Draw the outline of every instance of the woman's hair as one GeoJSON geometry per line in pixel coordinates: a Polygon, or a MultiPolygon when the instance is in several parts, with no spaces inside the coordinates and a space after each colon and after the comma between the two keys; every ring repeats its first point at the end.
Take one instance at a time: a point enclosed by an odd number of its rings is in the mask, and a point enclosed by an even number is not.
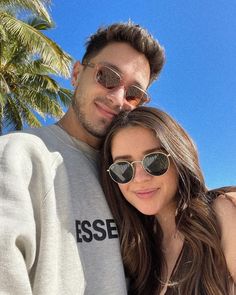
{"type": "Polygon", "coordinates": [[[211,205],[212,201],[219,195],[236,188],[224,188],[212,191],[207,190],[200,167],[196,148],[192,140],[180,125],[167,114],[159,109],[148,107],[140,107],[132,111],[121,113],[111,125],[103,145],[101,158],[102,178],[102,183],[106,198],[118,228],[121,246],[122,257],[126,273],[130,280],[129,294],[146,295],[159,293],[163,286],[160,281],[163,274],[163,270],[166,266],[163,252],[161,247],[163,235],[161,228],[155,216],[147,216],[141,213],[130,204],[126,200],[121,193],[117,184],[110,179],[107,169],[113,162],[111,154],[111,145],[113,136],[121,129],[131,126],[140,126],[152,130],[159,139],[163,148],[169,153],[179,175],[178,191],[176,195],[177,208],[176,213],[176,224],[179,231],[183,234],[187,248],[187,264],[179,264],[177,277],[171,283],[167,294],[196,295],[228,295],[228,283],[229,275],[220,242],[221,234],[214,210],[211,205]]]}
{"type": "Polygon", "coordinates": [[[163,47],[159,44],[158,40],[154,39],[152,35],[148,31],[142,27],[130,21],[126,22],[116,23],[106,27],[100,27],[97,32],[90,36],[86,43],[86,51],[83,57],[82,62],[88,61],[95,56],[104,48],[109,44],[116,42],[124,42],[129,44],[133,48],[139,52],[145,55],[149,63],[150,67],[150,83],[157,78],[164,64],[165,60],[165,55],[163,47]]]}

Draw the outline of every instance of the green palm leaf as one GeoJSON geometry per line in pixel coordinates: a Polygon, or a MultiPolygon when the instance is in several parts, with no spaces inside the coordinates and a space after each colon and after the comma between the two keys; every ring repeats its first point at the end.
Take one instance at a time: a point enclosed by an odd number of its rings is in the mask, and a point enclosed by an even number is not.
{"type": "Polygon", "coordinates": [[[51,23],[51,18],[44,4],[43,3],[47,4],[46,5],[50,3],[52,1],[48,1],[30,0],[6,0],[2,1],[2,0],[0,2],[0,10],[4,8],[6,9],[6,7],[16,10],[16,9],[29,10],[36,14],[47,21],[47,22],[51,23]]]}
{"type": "Polygon", "coordinates": [[[2,130],[8,131],[13,130],[19,130],[26,126],[39,127],[41,123],[38,118],[44,119],[48,117],[61,117],[64,113],[61,104],[66,106],[70,103],[72,96],[72,91],[62,88],[52,76],[61,75],[68,77],[70,73],[71,57],[62,50],[58,45],[43,34],[40,30],[45,30],[51,28],[53,24],[43,9],[51,2],[47,0],[39,1],[32,1],[28,0],[20,1],[4,1],[0,0],[0,134],[2,134],[2,130]],[[25,10],[24,16],[27,17],[25,21],[16,17],[17,12],[25,10]],[[32,12],[28,18],[29,11],[32,12]]]}
{"type": "Polygon", "coordinates": [[[9,95],[8,94],[7,101],[5,104],[3,113],[4,123],[5,127],[9,129],[9,128],[13,130],[21,130],[23,127],[23,122],[19,111],[16,102],[12,99],[13,98],[9,95]]]}
{"type": "Polygon", "coordinates": [[[58,92],[58,94],[62,103],[64,106],[68,106],[71,102],[73,95],[73,91],[63,88],[60,88],[58,92]]]}
{"type": "Polygon", "coordinates": [[[71,57],[67,54],[62,51],[58,45],[40,32],[36,29],[20,20],[19,20],[8,14],[0,11],[0,22],[4,27],[7,31],[10,36],[19,42],[27,48],[33,54],[39,54],[45,63],[52,67],[57,73],[62,75],[69,78],[70,72],[71,57]]]}

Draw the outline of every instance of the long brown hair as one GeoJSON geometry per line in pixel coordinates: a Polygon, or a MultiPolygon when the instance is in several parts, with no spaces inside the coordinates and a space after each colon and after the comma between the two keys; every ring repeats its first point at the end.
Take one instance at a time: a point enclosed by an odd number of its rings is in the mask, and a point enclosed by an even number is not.
{"type": "Polygon", "coordinates": [[[113,136],[119,130],[128,126],[141,126],[152,130],[159,139],[163,147],[170,155],[179,175],[179,182],[177,196],[176,226],[183,235],[188,248],[188,267],[178,267],[178,279],[170,284],[168,294],[195,295],[228,295],[229,285],[228,287],[229,275],[220,242],[221,234],[214,210],[211,205],[212,201],[220,194],[236,189],[236,187],[217,189],[213,191],[208,191],[205,185],[203,176],[200,167],[196,147],[192,140],[180,125],[167,114],[159,109],[148,107],[140,107],[130,112],[120,114],[112,124],[105,139],[101,155],[102,183],[106,198],[118,227],[123,261],[126,273],[130,280],[129,294],[145,295],[158,294],[162,288],[160,280],[165,265],[165,261],[161,246],[163,233],[157,219],[153,216],[144,215],[130,205],[122,195],[117,184],[110,179],[107,170],[113,161],[111,155],[111,144],[113,136]]]}

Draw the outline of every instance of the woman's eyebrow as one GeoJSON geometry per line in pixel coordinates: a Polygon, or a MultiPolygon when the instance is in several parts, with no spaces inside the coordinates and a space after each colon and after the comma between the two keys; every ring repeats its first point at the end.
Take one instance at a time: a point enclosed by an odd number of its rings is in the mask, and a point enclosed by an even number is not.
{"type": "Polygon", "coordinates": [[[114,162],[118,160],[132,160],[132,159],[131,155],[119,155],[121,156],[117,156],[113,159],[113,163],[114,162]]]}
{"type": "MultiPolygon", "coordinates": [[[[118,160],[127,160],[129,161],[133,160],[133,159],[132,155],[118,155],[120,156],[116,156],[113,160],[113,162],[117,161],[118,160]]],[[[156,147],[156,148],[149,149],[144,151],[143,153],[143,157],[144,156],[150,153],[159,151],[163,151],[164,149],[160,147],[156,147]]]]}

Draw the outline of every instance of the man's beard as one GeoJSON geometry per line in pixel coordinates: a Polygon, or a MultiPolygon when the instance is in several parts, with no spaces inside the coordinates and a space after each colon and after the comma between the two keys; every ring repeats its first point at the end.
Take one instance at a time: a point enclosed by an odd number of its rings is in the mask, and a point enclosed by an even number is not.
{"type": "Polygon", "coordinates": [[[106,125],[106,121],[105,119],[101,119],[101,121],[104,125],[104,127],[102,130],[98,128],[90,121],[86,118],[85,110],[84,112],[83,109],[83,103],[80,102],[80,97],[77,96],[77,100],[75,96],[72,99],[72,107],[75,113],[78,120],[84,129],[91,135],[95,137],[100,139],[104,138],[107,132],[107,130],[109,126],[105,127],[106,125]]]}

